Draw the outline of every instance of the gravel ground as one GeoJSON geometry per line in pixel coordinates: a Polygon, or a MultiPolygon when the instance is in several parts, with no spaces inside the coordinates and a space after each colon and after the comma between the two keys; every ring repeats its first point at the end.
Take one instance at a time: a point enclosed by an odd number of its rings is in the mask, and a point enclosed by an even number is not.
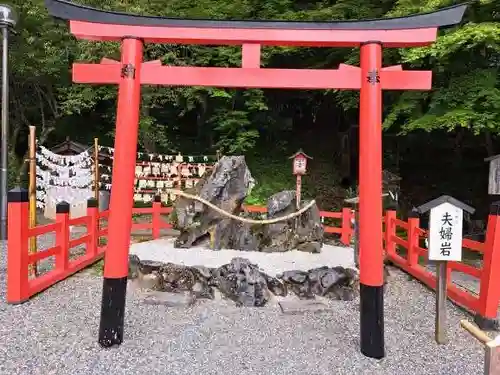
{"type": "MultiPolygon", "coordinates": [[[[479,295],[480,289],[480,280],[477,278],[461,272],[453,271],[451,277],[453,282],[462,288],[465,289],[475,295],[479,295]]],[[[436,274],[436,266],[432,264],[427,264],[426,267],[431,273],[436,274]]],[[[480,267],[476,266],[478,268],[482,268],[480,267]]]]}
{"type": "Polygon", "coordinates": [[[17,306],[6,305],[4,296],[6,247],[4,243],[0,248],[1,255],[0,268],[1,288],[0,315],[0,374],[19,375],[118,375],[122,374],[175,375],[219,374],[230,375],[295,375],[415,375],[482,374],[482,347],[459,328],[459,320],[468,316],[449,303],[448,305],[451,343],[445,346],[437,346],[433,339],[434,309],[434,294],[399,271],[392,270],[392,277],[386,293],[386,339],[387,357],[380,361],[368,359],[361,355],[358,348],[359,322],[358,302],[332,302],[333,311],[303,315],[283,315],[275,305],[264,308],[237,308],[224,301],[200,302],[190,308],[173,308],[145,305],[139,291],[130,291],[127,303],[125,341],[120,348],[102,350],[97,343],[101,289],[101,279],[88,273],[81,273],[59,284],[24,304],[17,306]]]}

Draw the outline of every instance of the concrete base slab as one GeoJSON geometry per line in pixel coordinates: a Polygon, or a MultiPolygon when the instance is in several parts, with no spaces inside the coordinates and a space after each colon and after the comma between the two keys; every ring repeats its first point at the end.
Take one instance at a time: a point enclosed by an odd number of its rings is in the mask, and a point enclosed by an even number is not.
{"type": "Polygon", "coordinates": [[[325,244],[319,254],[313,254],[294,250],[281,253],[265,253],[254,251],[242,251],[227,249],[215,251],[199,246],[187,249],[174,248],[174,238],[170,239],[162,239],[132,244],[130,248],[130,254],[138,256],[141,261],[148,260],[190,266],[201,265],[216,268],[229,263],[235,257],[245,258],[258,265],[262,271],[271,276],[275,276],[286,271],[295,270],[307,271],[313,268],[325,266],[333,267],[340,266],[354,268],[354,253],[352,248],[342,247],[337,247],[325,244]]]}

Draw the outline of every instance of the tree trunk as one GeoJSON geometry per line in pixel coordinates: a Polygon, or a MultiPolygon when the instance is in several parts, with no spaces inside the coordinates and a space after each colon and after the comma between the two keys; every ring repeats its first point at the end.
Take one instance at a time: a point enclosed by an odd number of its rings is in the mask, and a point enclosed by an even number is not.
{"type": "Polygon", "coordinates": [[[461,164],[462,158],[462,146],[464,135],[464,129],[461,128],[457,130],[457,133],[454,140],[454,147],[455,161],[455,165],[458,166],[461,164]]]}
{"type": "Polygon", "coordinates": [[[488,157],[495,155],[495,150],[494,148],[492,136],[490,131],[485,131],[484,136],[485,134],[485,145],[488,157]]]}

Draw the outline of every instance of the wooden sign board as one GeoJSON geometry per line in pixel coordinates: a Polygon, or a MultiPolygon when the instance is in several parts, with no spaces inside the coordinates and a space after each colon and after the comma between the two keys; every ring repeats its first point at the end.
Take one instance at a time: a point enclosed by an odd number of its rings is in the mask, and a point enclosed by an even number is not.
{"type": "Polygon", "coordinates": [[[445,202],[431,209],[430,214],[429,247],[429,260],[438,261],[462,261],[462,242],[463,212],[462,208],[456,206],[448,202],[445,202]]]}
{"type": "Polygon", "coordinates": [[[293,174],[298,176],[303,175],[306,173],[307,165],[307,159],[312,159],[312,157],[311,157],[306,154],[300,149],[300,150],[288,158],[293,160],[293,174]]]}
{"type": "Polygon", "coordinates": [[[302,175],[306,173],[307,161],[307,160],[304,156],[300,155],[299,155],[295,157],[293,164],[293,174],[296,175],[302,175]]]}
{"type": "Polygon", "coordinates": [[[489,161],[489,173],[488,194],[491,195],[500,195],[500,157],[496,158],[489,161]]]}

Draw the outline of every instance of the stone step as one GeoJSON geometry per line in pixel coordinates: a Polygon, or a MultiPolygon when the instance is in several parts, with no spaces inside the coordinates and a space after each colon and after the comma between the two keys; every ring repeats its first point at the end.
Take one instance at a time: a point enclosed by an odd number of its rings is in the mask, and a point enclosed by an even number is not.
{"type": "Polygon", "coordinates": [[[304,314],[311,312],[320,312],[331,311],[331,308],[325,304],[315,300],[294,300],[292,301],[281,301],[278,303],[280,307],[283,314],[292,315],[304,314]]]}
{"type": "Polygon", "coordinates": [[[149,305],[162,305],[168,307],[188,307],[192,305],[196,301],[195,297],[189,294],[152,291],[145,293],[145,297],[142,303],[149,305]]]}

